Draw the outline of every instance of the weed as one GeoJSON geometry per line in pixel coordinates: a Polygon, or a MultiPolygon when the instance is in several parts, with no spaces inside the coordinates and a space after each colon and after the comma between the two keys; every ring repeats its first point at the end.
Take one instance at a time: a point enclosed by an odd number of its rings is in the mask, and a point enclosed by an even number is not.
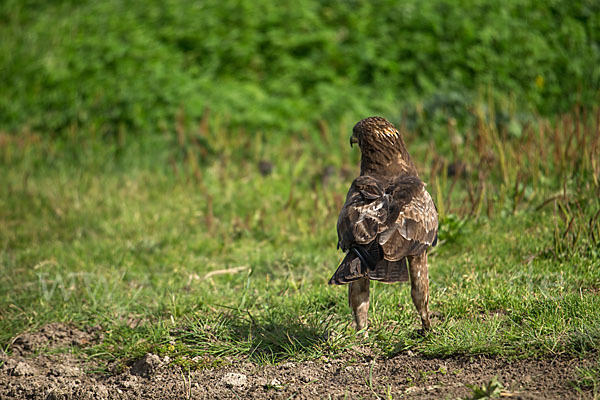
{"type": "Polygon", "coordinates": [[[493,377],[488,383],[484,384],[480,387],[476,385],[467,385],[471,390],[472,392],[470,396],[465,397],[465,400],[476,400],[491,399],[500,397],[503,390],[504,386],[499,382],[497,377],[493,377]]]}

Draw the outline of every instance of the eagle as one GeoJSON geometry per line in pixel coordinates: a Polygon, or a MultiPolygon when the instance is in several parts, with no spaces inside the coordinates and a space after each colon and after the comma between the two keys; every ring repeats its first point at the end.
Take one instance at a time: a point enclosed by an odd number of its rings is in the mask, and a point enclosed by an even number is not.
{"type": "Polygon", "coordinates": [[[437,244],[438,216],[436,207],[419,176],[407,150],[401,134],[389,121],[381,117],[369,117],[358,122],[354,127],[349,146],[357,143],[361,151],[360,175],[351,184],[337,222],[338,247],[347,253],[328,284],[337,285],[349,283],[349,301],[356,329],[360,331],[367,327],[368,317],[370,279],[386,283],[408,281],[410,276],[412,300],[421,318],[423,332],[430,329],[429,309],[429,287],[427,249],[437,244]]]}

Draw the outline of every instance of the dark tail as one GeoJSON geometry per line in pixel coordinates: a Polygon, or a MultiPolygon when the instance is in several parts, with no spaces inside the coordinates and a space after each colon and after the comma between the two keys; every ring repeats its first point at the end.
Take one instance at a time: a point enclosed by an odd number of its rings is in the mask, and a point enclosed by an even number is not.
{"type": "Polygon", "coordinates": [[[360,260],[357,255],[353,251],[349,251],[332,277],[329,281],[329,285],[338,285],[345,284],[358,279],[368,275],[367,268],[363,266],[360,260]]]}
{"type": "Polygon", "coordinates": [[[368,275],[370,279],[380,281],[385,283],[404,282],[409,280],[408,268],[406,258],[403,258],[398,261],[392,262],[384,259],[379,262],[374,270],[370,270],[368,275]]]}
{"type": "Polygon", "coordinates": [[[371,260],[366,259],[365,254],[361,252],[353,249],[348,252],[332,277],[329,281],[329,285],[342,285],[364,277],[368,277],[373,280],[377,280],[386,283],[390,283],[404,281],[408,281],[408,272],[406,258],[393,262],[383,259],[379,260],[372,268],[369,264],[371,260]]]}

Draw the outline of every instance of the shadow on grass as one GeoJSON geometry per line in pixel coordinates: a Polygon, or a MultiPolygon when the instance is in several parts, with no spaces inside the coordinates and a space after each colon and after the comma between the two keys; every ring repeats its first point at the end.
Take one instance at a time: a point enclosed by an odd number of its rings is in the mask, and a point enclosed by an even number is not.
{"type": "Polygon", "coordinates": [[[210,321],[198,319],[189,321],[187,325],[182,328],[172,332],[175,341],[183,346],[182,351],[191,354],[218,357],[224,357],[229,356],[247,358],[254,362],[274,364],[287,360],[297,360],[314,359],[331,352],[341,345],[340,340],[333,340],[330,334],[332,328],[329,323],[325,321],[313,324],[301,322],[297,320],[287,320],[271,316],[258,320],[248,316],[226,314],[210,321]]]}
{"type": "Polygon", "coordinates": [[[250,348],[250,352],[249,356],[259,361],[276,363],[289,359],[315,358],[324,354],[329,349],[328,336],[328,332],[320,327],[310,326],[292,322],[290,323],[239,324],[235,327],[236,333],[240,338],[246,338],[250,348]]]}

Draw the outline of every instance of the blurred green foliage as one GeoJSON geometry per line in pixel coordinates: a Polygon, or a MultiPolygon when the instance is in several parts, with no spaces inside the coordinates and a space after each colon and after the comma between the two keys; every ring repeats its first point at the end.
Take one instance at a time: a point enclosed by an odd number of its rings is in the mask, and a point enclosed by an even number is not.
{"type": "Polygon", "coordinates": [[[181,0],[149,0],[144,2],[45,0],[4,0],[0,5],[0,128],[14,132],[25,126],[59,135],[74,127],[85,127],[100,134],[113,134],[121,129],[149,133],[169,127],[180,109],[190,119],[200,119],[207,108],[232,124],[254,130],[277,129],[296,130],[322,119],[334,122],[347,116],[353,120],[375,112],[397,119],[412,103],[441,107],[450,114],[477,99],[481,89],[495,97],[513,98],[516,105],[547,114],[565,111],[576,103],[591,104],[597,101],[600,81],[600,3],[596,0],[508,0],[501,2],[486,0],[327,1],[303,0],[293,2],[205,0],[196,2],[181,0]]]}

